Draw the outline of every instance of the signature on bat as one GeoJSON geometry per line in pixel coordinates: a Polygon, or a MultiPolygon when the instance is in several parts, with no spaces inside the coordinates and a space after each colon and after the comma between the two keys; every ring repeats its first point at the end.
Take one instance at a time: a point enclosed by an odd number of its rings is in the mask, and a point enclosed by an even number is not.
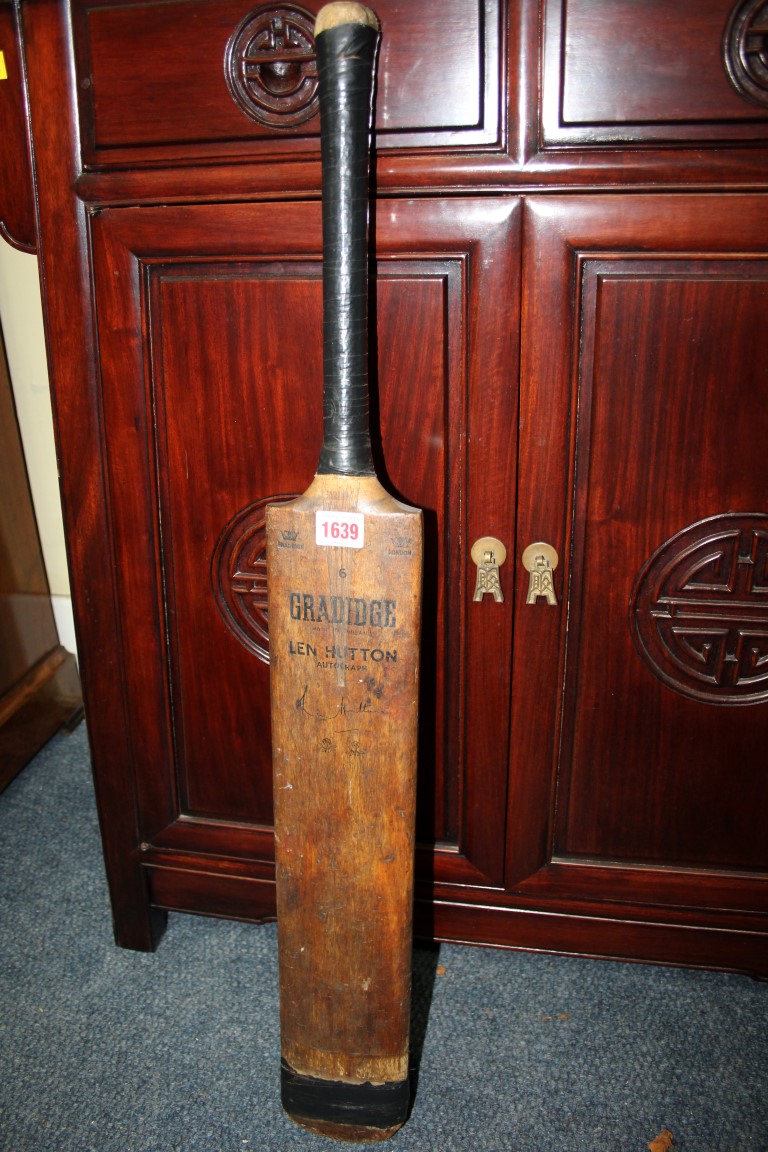
{"type": "Polygon", "coordinates": [[[314,720],[321,721],[327,721],[334,720],[339,718],[367,714],[386,714],[386,710],[375,706],[376,700],[367,694],[357,702],[342,696],[333,712],[327,715],[313,711],[309,704],[309,684],[304,686],[302,694],[295,701],[296,710],[314,720]]]}

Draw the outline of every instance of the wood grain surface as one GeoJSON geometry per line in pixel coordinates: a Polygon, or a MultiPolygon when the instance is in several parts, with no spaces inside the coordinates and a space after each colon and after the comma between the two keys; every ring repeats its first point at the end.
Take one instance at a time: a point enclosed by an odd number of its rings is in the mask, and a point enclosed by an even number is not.
{"type": "Polygon", "coordinates": [[[398,1087],[407,1095],[408,1078],[422,555],[421,513],[391,498],[374,477],[318,476],[307,493],[293,503],[267,509],[276,868],[284,1106],[296,1121],[316,1132],[359,1141],[385,1140],[401,1125],[405,1112],[377,1125],[363,1112],[354,1118],[332,1104],[340,1084],[366,1091],[398,1087]],[[316,544],[327,510],[355,516],[363,547],[316,544]],[[286,1079],[308,1085],[321,1114],[302,1115],[302,1106],[286,1089],[286,1079]]]}
{"type": "Polygon", "coordinates": [[[269,608],[272,623],[271,658],[278,919],[281,960],[281,1022],[283,1055],[298,1073],[357,1083],[407,1078],[421,583],[421,514],[391,498],[375,479],[319,476],[304,498],[268,510],[269,608]],[[364,516],[365,547],[315,547],[315,513],[330,506],[364,516]]]}

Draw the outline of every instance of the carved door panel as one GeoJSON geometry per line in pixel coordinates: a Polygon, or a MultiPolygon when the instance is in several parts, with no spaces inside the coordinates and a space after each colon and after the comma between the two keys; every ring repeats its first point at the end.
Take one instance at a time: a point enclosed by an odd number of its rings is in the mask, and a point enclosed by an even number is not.
{"type": "MultiPolygon", "coordinates": [[[[106,440],[115,589],[126,639],[121,653],[136,786],[139,867],[146,868],[151,901],[158,906],[252,917],[271,912],[271,781],[264,546],[265,502],[304,490],[315,472],[322,427],[320,212],[317,202],[104,210],[92,222],[104,435],[106,440]]],[[[425,509],[427,554],[418,828],[433,872],[455,881],[501,885],[503,881],[506,812],[496,799],[505,794],[508,749],[511,604],[488,597],[473,605],[474,578],[468,545],[485,533],[512,542],[518,333],[519,203],[508,200],[379,202],[375,222],[378,273],[374,287],[373,398],[375,450],[380,471],[395,494],[425,509]],[[480,306],[485,299],[508,299],[508,325],[480,306]],[[500,657],[489,676],[486,660],[492,650],[500,657]]],[[[116,821],[134,817],[114,812],[104,828],[108,838],[116,821]]]]}
{"type": "Polygon", "coordinates": [[[768,726],[768,206],[763,198],[620,197],[531,200],[526,204],[524,277],[518,556],[528,543],[549,542],[560,556],[553,577],[557,606],[541,595],[527,603],[527,577],[516,593],[512,779],[508,868],[511,888],[543,900],[577,900],[601,908],[653,905],[660,921],[674,904],[678,923],[686,922],[686,908],[711,909],[698,923],[724,924],[728,909],[766,912],[768,852],[764,823],[768,794],[765,760],[768,726]]]}

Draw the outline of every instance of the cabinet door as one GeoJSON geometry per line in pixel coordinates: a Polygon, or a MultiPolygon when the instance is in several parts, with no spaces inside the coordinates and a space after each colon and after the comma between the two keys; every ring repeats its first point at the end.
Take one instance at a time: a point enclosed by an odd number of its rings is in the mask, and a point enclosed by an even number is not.
{"type": "MultiPolygon", "coordinates": [[[[105,837],[135,819],[138,864],[148,872],[150,902],[163,907],[253,917],[271,912],[271,775],[264,515],[266,502],[303,491],[315,473],[322,428],[320,206],[308,203],[103,210],[91,222],[106,463],[115,594],[121,616],[121,658],[137,812],[104,812],[105,837]]],[[[471,541],[488,534],[510,542],[513,532],[520,206],[513,200],[379,202],[374,216],[378,270],[373,288],[372,374],[375,452],[381,474],[393,493],[426,510],[426,565],[418,825],[428,872],[459,882],[502,885],[505,847],[505,794],[508,752],[511,604],[488,597],[475,604],[471,541]],[[492,675],[486,660],[496,652],[492,675]]],[[[96,748],[96,773],[109,782],[109,751],[96,748]]]]}
{"type": "MultiPolygon", "coordinates": [[[[559,553],[553,581],[557,605],[546,598],[546,574],[529,593],[528,574],[521,570],[515,608],[513,755],[508,861],[510,886],[522,895],[617,912],[628,921],[652,904],[654,920],[725,927],[736,909],[742,926],[765,930],[768,854],[764,817],[768,804],[768,467],[768,201],[760,197],[648,197],[532,198],[526,205],[517,563],[526,545],[545,541],[559,553]]],[[[653,955],[653,945],[628,943],[614,925],[611,951],[653,955]]],[[[663,950],[666,959],[696,960],[698,953],[678,938],[663,950]]]]}

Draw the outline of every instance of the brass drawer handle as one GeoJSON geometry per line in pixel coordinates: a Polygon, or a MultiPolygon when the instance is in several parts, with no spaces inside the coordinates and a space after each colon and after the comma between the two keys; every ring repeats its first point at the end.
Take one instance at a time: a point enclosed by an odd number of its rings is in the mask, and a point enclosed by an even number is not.
{"type": "Polygon", "coordinates": [[[540,597],[544,597],[549,605],[554,606],[558,603],[555,591],[553,574],[559,562],[558,552],[552,546],[544,542],[537,542],[527,546],[522,555],[522,565],[529,574],[529,586],[525,604],[535,604],[540,597]]]}
{"type": "Polygon", "coordinates": [[[499,569],[506,559],[507,552],[504,544],[495,537],[485,536],[476,540],[471,549],[471,557],[477,567],[477,577],[473,601],[481,601],[488,594],[492,594],[495,602],[504,602],[504,597],[501,587],[499,569]]]}

